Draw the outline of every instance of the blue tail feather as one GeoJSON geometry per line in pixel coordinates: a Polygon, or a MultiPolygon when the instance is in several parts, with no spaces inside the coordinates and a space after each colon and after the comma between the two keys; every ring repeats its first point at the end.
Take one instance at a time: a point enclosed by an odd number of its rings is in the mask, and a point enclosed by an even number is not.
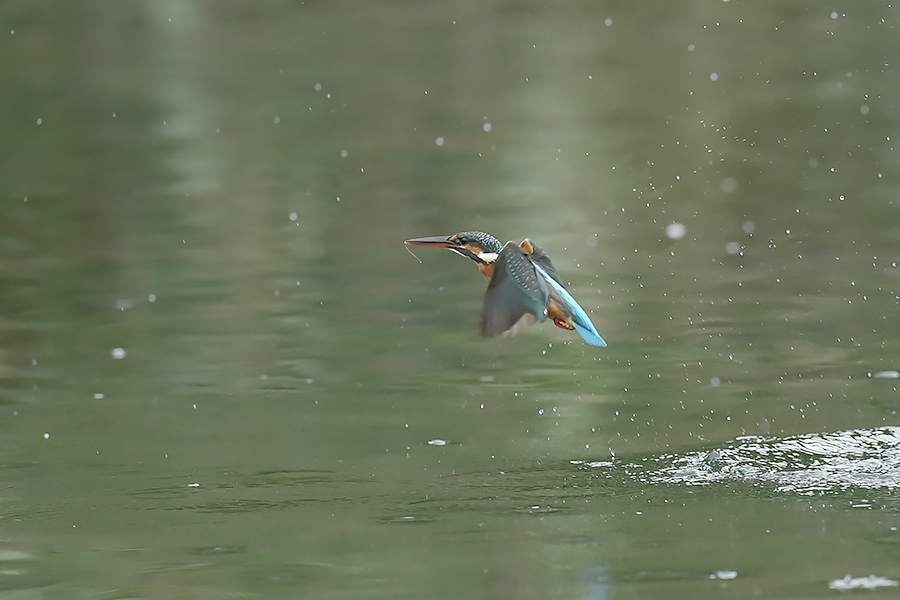
{"type": "Polygon", "coordinates": [[[591,328],[586,328],[575,322],[575,329],[587,343],[602,347],[608,346],[605,340],[601,337],[591,323],[591,328]]]}
{"type": "Polygon", "coordinates": [[[550,284],[562,297],[566,301],[567,305],[573,312],[572,319],[576,330],[587,343],[606,348],[607,344],[597,331],[588,315],[569,293],[566,289],[551,277],[547,273],[541,266],[533,263],[538,272],[544,277],[546,282],[550,284]]]}

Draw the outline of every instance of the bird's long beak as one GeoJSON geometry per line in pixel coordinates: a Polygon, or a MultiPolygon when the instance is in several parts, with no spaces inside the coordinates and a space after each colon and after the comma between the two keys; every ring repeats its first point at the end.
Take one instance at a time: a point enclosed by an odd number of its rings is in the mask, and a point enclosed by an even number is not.
{"type": "Polygon", "coordinates": [[[407,245],[414,245],[431,247],[446,248],[451,249],[460,247],[458,243],[451,241],[452,236],[432,236],[430,237],[426,237],[410,239],[403,242],[407,245]]]}

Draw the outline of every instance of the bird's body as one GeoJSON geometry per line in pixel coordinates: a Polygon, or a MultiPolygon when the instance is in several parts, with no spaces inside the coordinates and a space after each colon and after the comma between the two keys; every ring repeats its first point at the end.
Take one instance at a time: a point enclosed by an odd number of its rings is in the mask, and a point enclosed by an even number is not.
{"type": "Polygon", "coordinates": [[[587,314],[568,292],[556,271],[548,255],[528,238],[518,245],[511,241],[504,244],[489,234],[473,231],[444,236],[409,239],[404,244],[446,248],[472,260],[490,281],[484,300],[480,323],[481,333],[487,337],[513,335],[529,325],[551,318],[558,327],[569,330],[575,330],[591,345],[606,346],[587,314]]]}

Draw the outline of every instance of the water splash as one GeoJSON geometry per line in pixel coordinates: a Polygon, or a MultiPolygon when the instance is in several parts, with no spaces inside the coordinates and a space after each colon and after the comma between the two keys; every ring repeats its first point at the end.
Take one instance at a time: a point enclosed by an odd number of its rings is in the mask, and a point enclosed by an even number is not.
{"type": "MultiPolygon", "coordinates": [[[[770,485],[777,492],[811,495],[848,490],[900,490],[900,427],[874,428],[801,435],[782,438],[755,436],[741,437],[719,448],[680,455],[668,454],[650,458],[625,466],[631,477],[647,484],[678,484],[692,486],[704,486],[718,483],[741,482],[756,485],[770,485]]],[[[603,468],[602,464],[581,462],[586,467],[603,468]]]]}

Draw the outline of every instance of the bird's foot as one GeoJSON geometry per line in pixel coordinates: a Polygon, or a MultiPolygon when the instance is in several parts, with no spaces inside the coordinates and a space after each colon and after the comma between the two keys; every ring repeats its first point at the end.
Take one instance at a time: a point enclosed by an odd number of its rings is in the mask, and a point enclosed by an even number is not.
{"type": "Polygon", "coordinates": [[[553,317],[553,323],[558,327],[567,330],[574,330],[575,328],[570,319],[562,319],[557,317],[553,317]]]}

